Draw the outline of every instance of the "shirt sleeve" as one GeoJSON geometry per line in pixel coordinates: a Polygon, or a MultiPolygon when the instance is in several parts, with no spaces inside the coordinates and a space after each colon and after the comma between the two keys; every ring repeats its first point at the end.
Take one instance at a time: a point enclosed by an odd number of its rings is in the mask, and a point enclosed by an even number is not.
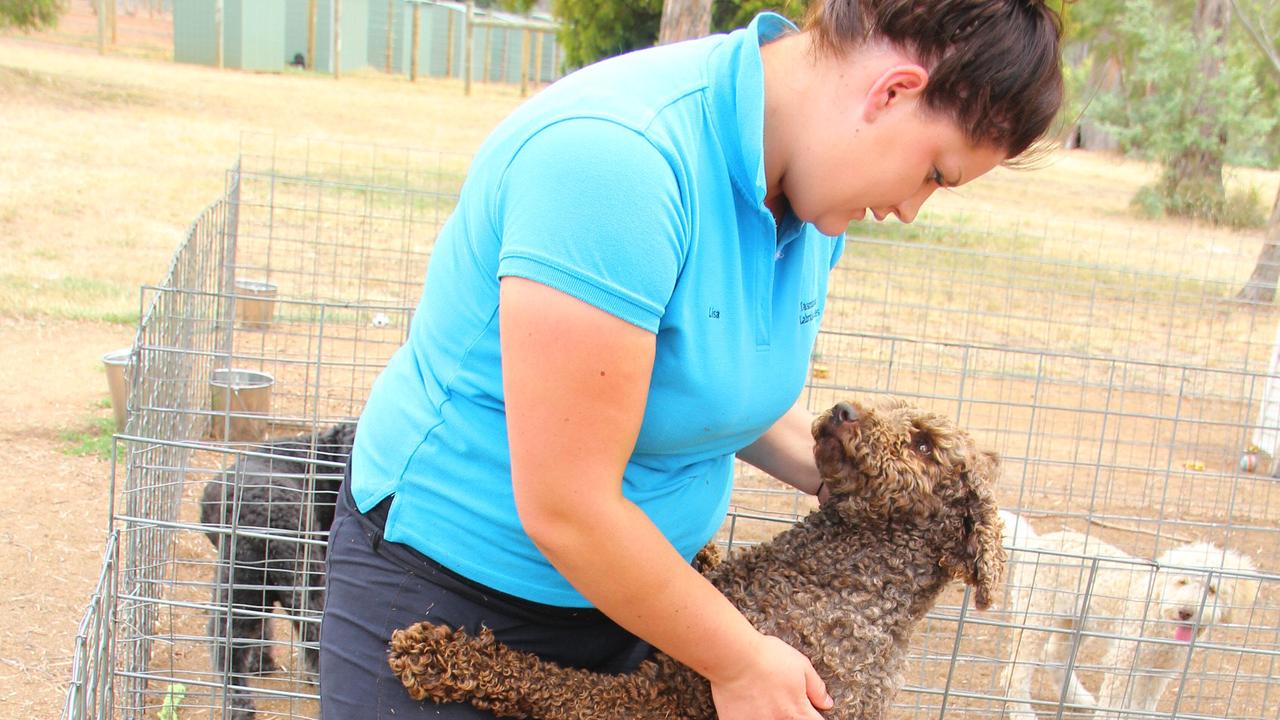
{"type": "Polygon", "coordinates": [[[517,151],[503,176],[494,211],[501,243],[497,276],[518,276],[548,285],[651,332],[656,332],[687,255],[689,237],[687,216],[676,174],[666,156],[639,132],[606,119],[581,118],[557,122],[537,132],[517,151]]]}

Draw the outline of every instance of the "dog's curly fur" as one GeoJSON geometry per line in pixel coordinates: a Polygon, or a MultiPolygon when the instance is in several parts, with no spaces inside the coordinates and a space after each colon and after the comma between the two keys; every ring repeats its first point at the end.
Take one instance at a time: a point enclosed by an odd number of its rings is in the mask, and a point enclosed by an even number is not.
{"type": "MultiPolygon", "coordinates": [[[[1173,547],[1150,564],[1094,537],[1068,530],[1038,535],[1021,516],[1001,512],[1006,528],[1007,547],[1014,552],[1010,575],[1010,610],[1015,613],[1014,622],[1048,626],[1058,631],[1051,633],[1025,628],[1016,630],[1002,681],[1011,699],[1007,716],[1013,720],[1036,720],[1030,704],[1033,672],[1037,666],[1047,666],[1059,688],[1065,687],[1066,704],[1100,708],[1154,711],[1174,674],[1186,664],[1187,644],[1211,625],[1231,622],[1232,614],[1252,606],[1260,583],[1246,576],[1255,570],[1249,558],[1202,541],[1173,547]],[[1073,640],[1071,633],[1083,619],[1090,633],[1108,633],[1117,637],[1085,637],[1092,644],[1102,644],[1104,677],[1097,700],[1067,668],[1073,640]],[[1175,643],[1139,641],[1163,638],[1175,643]],[[1095,575],[1093,558],[1100,558],[1095,575]]],[[[1106,710],[1095,713],[1095,718],[1117,717],[1106,710]]]]}
{"type": "MultiPolygon", "coordinates": [[[[253,717],[254,705],[245,688],[246,676],[270,672],[278,666],[271,657],[268,616],[276,603],[294,615],[319,612],[323,606],[324,535],[332,526],[343,466],[350,456],[355,430],[354,424],[342,423],[321,434],[270,440],[253,454],[242,454],[234,465],[206,484],[201,498],[201,520],[211,543],[220,553],[211,602],[209,636],[215,639],[212,656],[214,671],[228,674],[231,720],[247,720],[253,717]]],[[[318,624],[296,621],[306,669],[314,674],[317,664],[318,624]]]]}
{"type": "MultiPolygon", "coordinates": [[[[815,458],[831,499],[791,529],[718,565],[703,556],[704,573],[761,632],[779,637],[809,656],[836,703],[828,718],[866,720],[882,718],[901,683],[904,655],[911,632],[952,578],[973,585],[975,604],[985,609],[997,592],[1005,561],[1000,524],[992,493],[998,465],[996,455],[978,450],[972,439],[943,416],[925,412],[897,400],[870,408],[842,402],[814,420],[815,458]]],[[[488,628],[462,630],[421,622],[393,634],[388,663],[415,699],[468,703],[501,716],[545,720],[612,718],[665,720],[715,718],[708,682],[659,651],[631,674],[608,675],[561,667],[503,646],[488,628]]]]}

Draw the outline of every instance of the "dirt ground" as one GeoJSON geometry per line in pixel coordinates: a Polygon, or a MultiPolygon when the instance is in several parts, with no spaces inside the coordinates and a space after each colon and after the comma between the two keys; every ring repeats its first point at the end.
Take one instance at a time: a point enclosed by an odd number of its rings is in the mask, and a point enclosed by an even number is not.
{"type": "MultiPolygon", "coordinates": [[[[119,16],[118,43],[105,57],[96,54],[95,20],[85,0],[76,0],[57,30],[36,35],[0,34],[0,375],[10,380],[0,395],[0,439],[9,450],[10,481],[0,486],[0,720],[58,717],[64,704],[75,630],[98,575],[109,510],[109,461],[67,453],[66,433],[83,432],[110,413],[101,355],[132,342],[139,286],[159,281],[187,225],[220,190],[244,131],[445,149],[468,154],[493,124],[520,101],[515,88],[478,88],[475,96],[462,101],[460,84],[444,80],[418,83],[359,72],[339,83],[316,75],[223,72],[171,63],[171,26],[168,17],[119,16]]],[[[1061,218],[1130,225],[1126,197],[1154,175],[1149,165],[1073,152],[1048,169],[1021,174],[999,169],[982,185],[937,199],[939,204],[966,204],[980,209],[1016,205],[1051,208],[1061,218]]],[[[1273,198],[1280,173],[1245,172],[1264,198],[1273,198]]]]}
{"type": "Polygon", "coordinates": [[[128,345],[132,337],[129,327],[104,323],[0,319],[0,370],[16,383],[0,396],[0,411],[7,420],[0,428],[0,442],[8,449],[9,481],[0,485],[0,643],[0,718],[56,718],[61,711],[70,666],[69,651],[79,620],[98,574],[108,517],[109,464],[92,456],[78,457],[66,454],[62,432],[87,426],[87,418],[109,416],[111,411],[97,406],[107,387],[100,359],[103,349],[128,345]]]}
{"type": "Polygon", "coordinates": [[[491,125],[519,101],[517,88],[480,88],[461,114],[438,99],[461,97],[461,84],[353,76],[339,85],[329,78],[225,72],[171,63],[171,20],[166,16],[118,16],[118,44],[103,57],[96,53],[96,22],[85,0],[76,0],[56,30],[33,35],[0,33],[0,373],[11,385],[0,393],[0,439],[8,449],[9,481],[0,486],[0,720],[59,717],[63,709],[76,629],[99,574],[109,512],[110,461],[69,454],[66,434],[87,433],[98,419],[112,417],[101,355],[133,342],[140,285],[159,282],[188,224],[223,188],[225,170],[235,161],[242,132],[262,132],[391,144],[448,147],[469,153],[491,125]]]}

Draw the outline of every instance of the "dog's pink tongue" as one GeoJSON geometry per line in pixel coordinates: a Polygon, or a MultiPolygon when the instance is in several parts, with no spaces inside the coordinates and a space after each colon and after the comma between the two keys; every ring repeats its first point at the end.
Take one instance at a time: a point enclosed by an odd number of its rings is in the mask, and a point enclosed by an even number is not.
{"type": "Polygon", "coordinates": [[[1193,633],[1192,627],[1188,625],[1178,625],[1175,631],[1175,640],[1182,642],[1188,642],[1192,639],[1193,633]]]}

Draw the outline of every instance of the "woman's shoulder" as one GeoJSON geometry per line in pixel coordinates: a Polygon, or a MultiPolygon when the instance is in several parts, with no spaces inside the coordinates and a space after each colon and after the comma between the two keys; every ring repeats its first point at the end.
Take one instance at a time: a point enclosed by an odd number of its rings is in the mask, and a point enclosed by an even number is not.
{"type": "Polygon", "coordinates": [[[539,126],[574,118],[604,119],[638,130],[649,128],[665,114],[678,114],[685,110],[696,112],[700,102],[698,96],[712,86],[707,59],[725,36],[712,36],[694,41],[643,49],[601,61],[571,73],[547,88],[515,111],[509,119],[526,126],[539,126]]]}

